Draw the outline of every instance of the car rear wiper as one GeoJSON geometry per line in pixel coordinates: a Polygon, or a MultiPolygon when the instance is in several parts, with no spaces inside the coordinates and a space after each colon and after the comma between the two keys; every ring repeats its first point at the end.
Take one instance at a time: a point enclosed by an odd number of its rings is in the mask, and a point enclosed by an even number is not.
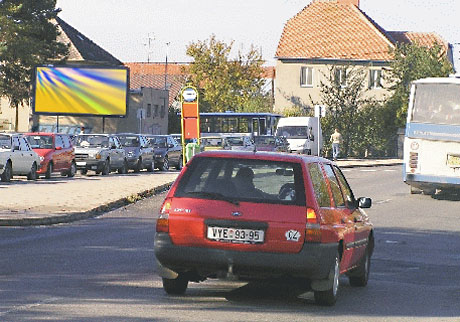
{"type": "Polygon", "coordinates": [[[226,201],[235,205],[239,205],[239,202],[236,200],[232,198],[226,196],[220,193],[213,192],[197,191],[187,191],[189,192],[185,192],[185,194],[192,194],[198,196],[207,197],[213,200],[219,200],[226,201]]]}

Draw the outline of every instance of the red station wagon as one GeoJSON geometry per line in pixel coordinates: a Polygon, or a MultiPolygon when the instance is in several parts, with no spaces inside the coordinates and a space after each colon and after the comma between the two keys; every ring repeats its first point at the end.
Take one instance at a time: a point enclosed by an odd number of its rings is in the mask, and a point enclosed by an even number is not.
{"type": "Polygon", "coordinates": [[[39,132],[37,133],[26,133],[25,136],[31,147],[40,157],[41,169],[36,173],[39,175],[44,175],[48,180],[54,172],[58,172],[69,177],[73,177],[76,172],[75,154],[73,145],[70,136],[67,134],[43,132],[39,132]]]}
{"type": "Polygon", "coordinates": [[[344,176],[336,164],[326,159],[310,156],[257,152],[211,151],[198,154],[184,168],[166,196],[157,223],[154,249],[164,290],[169,294],[184,294],[189,282],[201,282],[208,278],[225,277],[247,281],[262,279],[282,278],[299,280],[312,290],[317,304],[332,305],[336,302],[339,285],[339,274],[347,274],[351,286],[366,286],[369,277],[370,261],[374,246],[373,227],[362,208],[370,208],[371,198],[355,198],[344,176]]]}

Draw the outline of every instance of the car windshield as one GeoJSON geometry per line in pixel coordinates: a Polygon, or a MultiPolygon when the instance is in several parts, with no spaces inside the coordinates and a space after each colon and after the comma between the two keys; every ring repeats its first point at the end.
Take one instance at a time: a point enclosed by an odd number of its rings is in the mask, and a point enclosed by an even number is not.
{"type": "Polygon", "coordinates": [[[155,147],[158,148],[166,148],[167,146],[167,138],[165,137],[150,137],[149,139],[151,144],[155,147]]]}
{"type": "Polygon", "coordinates": [[[256,136],[255,138],[254,136],[255,143],[258,145],[274,145],[275,143],[275,138],[271,136],[267,137],[256,136]]]}
{"type": "Polygon", "coordinates": [[[11,137],[7,135],[0,135],[0,149],[11,149],[11,137]]]}
{"type": "Polygon", "coordinates": [[[123,147],[138,147],[140,146],[140,142],[138,137],[136,136],[122,136],[118,135],[119,139],[123,147]]]}
{"type": "Polygon", "coordinates": [[[79,147],[109,147],[109,139],[107,136],[99,135],[78,135],[76,141],[76,145],[79,147]]]}
{"type": "Polygon", "coordinates": [[[231,146],[243,146],[244,144],[244,138],[240,137],[228,137],[227,139],[227,143],[231,146]]]}
{"type": "Polygon", "coordinates": [[[280,136],[295,138],[308,138],[308,127],[306,126],[285,126],[281,127],[278,127],[277,131],[280,136]]]}
{"type": "Polygon", "coordinates": [[[31,148],[36,149],[53,149],[53,140],[52,136],[48,135],[29,135],[31,136],[26,136],[27,139],[31,148]]]}
{"type": "Polygon", "coordinates": [[[207,146],[222,146],[223,144],[223,139],[221,138],[203,138],[201,141],[202,145],[207,146]]]}
{"type": "Polygon", "coordinates": [[[305,205],[305,194],[300,163],[280,162],[268,160],[254,160],[235,158],[224,158],[196,157],[191,163],[179,184],[174,196],[181,197],[194,197],[208,199],[226,200],[231,202],[240,201],[305,205]]]}

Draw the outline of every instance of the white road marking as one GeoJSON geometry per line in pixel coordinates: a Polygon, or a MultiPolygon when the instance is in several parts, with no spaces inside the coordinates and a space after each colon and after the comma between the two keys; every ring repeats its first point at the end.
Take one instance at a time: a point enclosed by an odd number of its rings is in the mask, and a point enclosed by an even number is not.
{"type": "Polygon", "coordinates": [[[13,308],[3,312],[0,312],[0,317],[3,316],[8,315],[6,314],[17,312],[27,310],[36,307],[40,306],[40,305],[49,303],[56,302],[62,298],[52,297],[54,298],[50,298],[34,303],[27,304],[14,307],[13,308]]]}
{"type": "Polygon", "coordinates": [[[393,199],[385,199],[387,200],[382,200],[374,202],[374,204],[381,204],[386,203],[392,200],[393,199]]]}
{"type": "Polygon", "coordinates": [[[366,172],[375,172],[378,170],[374,169],[363,169],[359,171],[366,172]]]}

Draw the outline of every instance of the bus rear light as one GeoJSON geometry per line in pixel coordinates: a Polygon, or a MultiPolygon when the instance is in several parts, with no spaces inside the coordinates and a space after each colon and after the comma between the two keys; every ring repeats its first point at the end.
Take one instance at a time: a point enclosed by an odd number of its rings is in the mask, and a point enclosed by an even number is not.
{"type": "Polygon", "coordinates": [[[169,213],[171,206],[171,201],[170,199],[166,199],[163,204],[158,218],[157,221],[156,228],[156,232],[169,232],[169,213]]]}
{"type": "Polygon", "coordinates": [[[409,167],[412,169],[416,169],[418,166],[418,153],[414,152],[410,152],[409,157],[409,167]]]}

